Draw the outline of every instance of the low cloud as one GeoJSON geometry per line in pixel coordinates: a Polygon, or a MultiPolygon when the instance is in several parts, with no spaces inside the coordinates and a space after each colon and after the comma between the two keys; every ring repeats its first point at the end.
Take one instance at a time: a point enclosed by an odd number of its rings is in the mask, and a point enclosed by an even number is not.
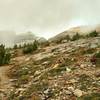
{"type": "Polygon", "coordinates": [[[90,25],[99,24],[100,22],[100,10],[99,12],[100,6],[100,0],[0,0],[0,30],[13,30],[17,32],[31,31],[36,34],[42,36],[47,37],[47,38],[52,36],[56,34],[61,31],[65,30],[68,28],[79,25],[90,25]]]}

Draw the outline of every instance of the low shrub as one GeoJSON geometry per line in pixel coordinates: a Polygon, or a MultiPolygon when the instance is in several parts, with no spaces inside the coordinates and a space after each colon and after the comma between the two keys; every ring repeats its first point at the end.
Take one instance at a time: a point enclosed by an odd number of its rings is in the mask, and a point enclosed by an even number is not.
{"type": "Polygon", "coordinates": [[[16,49],[18,48],[17,44],[15,44],[13,48],[16,49]]]}
{"type": "Polygon", "coordinates": [[[90,33],[89,32],[89,37],[97,37],[98,35],[99,34],[95,31],[94,31],[90,33]]]}
{"type": "Polygon", "coordinates": [[[19,78],[18,83],[19,85],[24,84],[26,84],[29,80],[29,75],[23,75],[19,78]]]}
{"type": "Polygon", "coordinates": [[[87,49],[82,51],[82,54],[92,54],[96,51],[95,50],[94,48],[89,48],[87,49]]]}
{"type": "Polygon", "coordinates": [[[100,58],[100,50],[99,52],[95,54],[95,56],[96,58],[100,58]]]}
{"type": "Polygon", "coordinates": [[[66,37],[67,42],[68,41],[72,39],[71,38],[68,34],[66,37]]]}
{"type": "Polygon", "coordinates": [[[23,49],[23,53],[26,54],[31,53],[36,50],[38,49],[38,45],[37,41],[34,41],[34,43],[25,45],[23,49]]]}
{"type": "Polygon", "coordinates": [[[97,54],[96,52],[91,59],[91,63],[97,66],[98,67],[100,67],[100,50],[97,54]]]}
{"type": "Polygon", "coordinates": [[[100,100],[100,93],[90,93],[92,94],[82,96],[82,97],[76,99],[79,100],[100,100]]]}
{"type": "Polygon", "coordinates": [[[8,52],[10,51],[6,49],[4,45],[0,45],[0,65],[9,64],[11,56],[10,52],[8,52]]]}
{"type": "Polygon", "coordinates": [[[73,36],[71,39],[71,41],[74,41],[80,39],[82,36],[78,33],[77,33],[74,35],[73,36]]]}

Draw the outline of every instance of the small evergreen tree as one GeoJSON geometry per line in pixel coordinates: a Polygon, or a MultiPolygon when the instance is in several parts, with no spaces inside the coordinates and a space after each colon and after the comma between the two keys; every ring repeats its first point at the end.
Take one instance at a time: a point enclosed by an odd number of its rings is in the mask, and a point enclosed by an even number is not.
{"type": "Polygon", "coordinates": [[[97,37],[98,35],[99,34],[95,31],[94,31],[90,33],[89,32],[89,37],[97,37]]]}
{"type": "Polygon", "coordinates": [[[24,43],[23,47],[26,47],[27,45],[28,44],[24,43]]]}
{"type": "Polygon", "coordinates": [[[100,50],[99,52],[95,54],[95,57],[100,59],[100,50]]]}
{"type": "Polygon", "coordinates": [[[0,45],[0,65],[9,64],[11,56],[10,52],[6,50],[4,45],[0,45]]]}
{"type": "Polygon", "coordinates": [[[71,40],[70,36],[68,35],[67,34],[66,38],[68,41],[71,40]]]}
{"type": "Polygon", "coordinates": [[[22,45],[20,44],[19,43],[18,48],[22,48],[22,45]]]}
{"type": "Polygon", "coordinates": [[[17,44],[15,44],[13,48],[16,49],[18,48],[17,44]]]}
{"type": "Polygon", "coordinates": [[[95,53],[90,60],[91,60],[92,63],[99,67],[100,67],[100,51],[96,53],[95,53]]]}
{"type": "Polygon", "coordinates": [[[9,52],[6,52],[6,53],[3,60],[3,64],[9,64],[11,55],[9,52]]]}
{"type": "Polygon", "coordinates": [[[33,51],[37,50],[38,46],[38,42],[35,40],[33,44],[33,51]]]}
{"type": "Polygon", "coordinates": [[[77,40],[82,36],[77,33],[74,35],[73,36],[71,40],[73,41],[77,40]]]}
{"type": "Polygon", "coordinates": [[[38,42],[37,41],[33,41],[35,42],[31,44],[27,44],[23,49],[23,53],[26,54],[31,53],[36,50],[38,49],[38,42]]]}

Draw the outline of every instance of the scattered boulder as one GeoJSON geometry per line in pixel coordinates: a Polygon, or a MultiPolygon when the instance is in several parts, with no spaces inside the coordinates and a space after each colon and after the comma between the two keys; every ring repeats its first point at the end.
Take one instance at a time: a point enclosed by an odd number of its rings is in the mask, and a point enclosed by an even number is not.
{"type": "Polygon", "coordinates": [[[81,90],[77,89],[74,91],[74,95],[78,97],[80,97],[84,94],[83,93],[81,90]]]}
{"type": "Polygon", "coordinates": [[[100,77],[100,71],[99,71],[95,73],[96,78],[97,77],[100,77]]]}
{"type": "Polygon", "coordinates": [[[66,68],[66,72],[71,72],[71,69],[67,67],[66,68]]]}
{"type": "Polygon", "coordinates": [[[68,87],[68,90],[71,92],[75,91],[74,90],[74,88],[72,87],[68,87]]]}
{"type": "Polygon", "coordinates": [[[66,95],[71,95],[73,93],[67,90],[65,91],[66,95]]]}

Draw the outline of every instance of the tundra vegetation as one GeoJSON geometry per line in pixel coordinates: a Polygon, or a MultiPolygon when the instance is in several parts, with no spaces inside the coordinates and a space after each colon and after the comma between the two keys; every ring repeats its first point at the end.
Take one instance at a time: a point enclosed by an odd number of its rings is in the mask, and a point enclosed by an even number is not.
{"type": "Polygon", "coordinates": [[[6,49],[4,45],[0,45],[0,61],[1,65],[8,64],[9,64],[11,58],[11,63],[12,65],[10,69],[8,70],[7,75],[11,80],[11,84],[12,84],[9,90],[10,91],[3,91],[8,94],[7,95],[3,94],[4,98],[6,96],[7,100],[63,100],[100,100],[100,92],[99,94],[100,88],[100,42],[98,42],[100,39],[99,34],[95,30],[87,35],[83,36],[78,33],[77,33],[71,37],[68,35],[63,39],[58,42],[58,45],[56,41],[55,44],[57,45],[51,45],[51,44],[42,46],[36,41],[32,43],[26,43],[20,47],[16,45],[11,49],[10,50],[14,52],[15,54],[18,49],[18,53],[22,53],[21,55],[10,57],[13,53],[10,54],[9,49],[6,49]],[[67,42],[63,43],[62,40],[67,40],[67,42]]]}

